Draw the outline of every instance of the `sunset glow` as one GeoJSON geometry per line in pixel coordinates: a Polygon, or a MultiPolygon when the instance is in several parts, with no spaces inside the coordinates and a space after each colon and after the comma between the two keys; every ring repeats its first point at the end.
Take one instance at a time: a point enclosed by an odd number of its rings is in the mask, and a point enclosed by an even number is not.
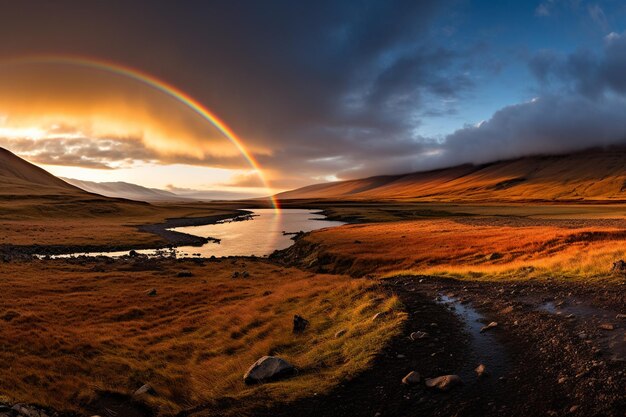
{"type": "MultiPolygon", "coordinates": [[[[12,147],[22,148],[22,154],[58,173],[72,171],[84,178],[96,178],[102,181],[114,180],[108,170],[137,166],[151,166],[157,178],[166,173],[165,166],[178,162],[180,174],[202,171],[206,174],[221,172],[216,178],[203,178],[201,182],[206,187],[227,189],[230,182],[251,170],[260,178],[260,188],[249,195],[273,195],[274,192],[252,152],[268,153],[262,149],[249,150],[242,140],[217,116],[192,97],[173,86],[146,73],[114,63],[93,59],[58,56],[34,56],[0,61],[0,71],[3,75],[0,87],[2,94],[0,101],[0,136],[4,142],[12,142],[12,147]],[[74,161],[62,158],[39,159],[41,149],[48,150],[55,145],[47,140],[61,140],[65,142],[64,155],[75,148],[82,157],[74,161]],[[104,158],[90,160],[86,147],[104,158]],[[119,153],[121,142],[131,151],[125,155],[119,153]],[[85,169],[107,169],[88,175],[85,169]],[[84,84],[90,84],[92,94],[85,94],[84,84]],[[228,179],[224,181],[224,172],[231,172],[228,179]]],[[[250,193],[255,188],[245,187],[239,191],[250,193]]],[[[163,182],[150,185],[164,187],[163,182]]]]}

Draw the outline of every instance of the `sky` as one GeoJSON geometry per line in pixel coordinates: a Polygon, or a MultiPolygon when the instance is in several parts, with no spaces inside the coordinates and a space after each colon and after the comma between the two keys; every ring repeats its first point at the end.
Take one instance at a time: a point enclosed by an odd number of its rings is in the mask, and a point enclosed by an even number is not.
{"type": "Polygon", "coordinates": [[[537,1],[400,0],[230,1],[20,1],[0,0],[0,145],[60,176],[93,181],[124,181],[171,190],[218,190],[237,196],[256,196],[318,182],[427,170],[466,163],[481,163],[529,155],[561,153],[626,143],[626,4],[620,1],[549,0],[537,1]],[[225,122],[263,171],[270,190],[235,144],[190,106],[150,84],[110,69],[130,67],[182,92],[225,122]],[[108,62],[107,66],[88,65],[84,62],[108,62]]]}

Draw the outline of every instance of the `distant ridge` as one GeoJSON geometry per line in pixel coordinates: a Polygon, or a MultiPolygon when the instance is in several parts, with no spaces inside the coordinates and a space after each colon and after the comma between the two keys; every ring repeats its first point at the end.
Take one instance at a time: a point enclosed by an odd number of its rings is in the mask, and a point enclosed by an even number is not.
{"type": "Polygon", "coordinates": [[[124,198],[139,201],[153,202],[178,201],[191,201],[191,200],[168,191],[140,186],[135,184],[124,182],[97,182],[78,180],[76,179],[62,178],[67,182],[83,190],[109,197],[124,198]]]}
{"type": "Polygon", "coordinates": [[[464,165],[443,169],[399,175],[376,176],[362,179],[317,184],[277,194],[277,199],[331,199],[346,200],[407,199],[421,201],[497,202],[548,201],[626,201],[626,148],[591,150],[566,155],[527,157],[478,165],[464,165]]]}

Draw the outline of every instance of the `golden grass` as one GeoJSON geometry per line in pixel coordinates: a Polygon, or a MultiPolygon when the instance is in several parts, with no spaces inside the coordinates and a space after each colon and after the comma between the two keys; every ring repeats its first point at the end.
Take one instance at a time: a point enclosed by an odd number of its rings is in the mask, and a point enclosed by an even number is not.
{"type": "Polygon", "coordinates": [[[334,270],[357,275],[372,274],[387,276],[402,273],[474,275],[478,277],[488,275],[510,276],[521,275],[526,277],[545,275],[582,277],[605,276],[609,274],[613,262],[625,256],[626,232],[618,221],[611,220],[601,221],[557,221],[547,220],[536,222],[513,218],[507,219],[483,217],[477,218],[418,220],[400,222],[351,225],[315,232],[305,238],[304,242],[311,243],[317,247],[315,257],[331,261],[326,270],[334,270]]]}
{"type": "MultiPolygon", "coordinates": [[[[9,210],[4,210],[0,201],[0,244],[23,245],[89,245],[127,247],[151,247],[168,243],[157,235],[138,231],[137,226],[147,224],[160,223],[169,218],[192,217],[203,217],[233,213],[235,205],[219,205],[206,203],[164,204],[129,203],[125,204],[105,204],[106,211],[91,213],[86,209],[92,206],[88,204],[74,204],[65,216],[63,211],[56,212],[49,202],[38,206],[31,206],[19,216],[14,214],[9,210]],[[48,216],[46,212],[59,214],[48,216]]],[[[19,211],[13,204],[12,209],[19,211]]]]}
{"type": "Polygon", "coordinates": [[[404,315],[400,313],[398,300],[372,290],[372,282],[334,275],[317,275],[291,268],[280,268],[261,260],[224,260],[198,265],[191,261],[163,261],[139,265],[128,262],[81,264],[58,260],[0,264],[0,335],[0,368],[4,369],[0,383],[0,393],[14,401],[37,403],[58,409],[79,411],[101,390],[129,394],[145,383],[151,383],[159,394],[147,401],[163,415],[174,414],[183,408],[208,403],[226,397],[245,399],[230,409],[234,416],[244,413],[248,407],[276,401],[287,401],[325,391],[341,380],[356,374],[367,366],[377,351],[398,331],[404,315]],[[249,387],[242,383],[242,374],[259,356],[276,353],[301,369],[298,376],[281,382],[249,387]],[[293,314],[300,314],[311,321],[311,327],[302,335],[292,335],[291,328],[293,314]],[[375,312],[398,310],[383,321],[371,321],[375,312]],[[248,279],[231,279],[232,272],[245,270],[251,274],[248,279]],[[179,278],[175,275],[182,268],[195,274],[190,278],[179,278]],[[335,333],[344,328],[349,330],[341,339],[334,338],[335,333]],[[158,296],[150,297],[145,292],[157,288],[158,296]]]}

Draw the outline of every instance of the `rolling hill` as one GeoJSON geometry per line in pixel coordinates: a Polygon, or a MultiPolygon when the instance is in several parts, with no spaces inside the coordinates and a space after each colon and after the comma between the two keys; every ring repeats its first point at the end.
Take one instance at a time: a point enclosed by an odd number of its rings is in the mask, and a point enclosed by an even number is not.
{"type": "Polygon", "coordinates": [[[377,176],[369,178],[318,184],[278,194],[279,200],[301,199],[377,200],[384,199],[406,199],[419,201],[500,202],[549,201],[626,201],[626,148],[593,150],[566,155],[528,157],[479,165],[464,165],[443,169],[399,175],[377,176]]]}
{"type": "Polygon", "coordinates": [[[122,213],[146,212],[147,207],[146,203],[127,200],[110,198],[82,190],[70,184],[12,153],[4,148],[0,148],[0,218],[7,219],[20,219],[74,217],[76,218],[118,216],[122,213]]]}
{"type": "Polygon", "coordinates": [[[75,179],[63,178],[66,182],[88,192],[98,194],[109,197],[124,198],[138,201],[153,202],[188,201],[190,200],[168,191],[140,186],[135,184],[124,182],[96,182],[79,180],[75,179]]]}
{"type": "Polygon", "coordinates": [[[42,169],[20,158],[4,148],[0,148],[0,195],[6,196],[41,195],[77,195],[84,194],[84,192],[42,169]]]}

